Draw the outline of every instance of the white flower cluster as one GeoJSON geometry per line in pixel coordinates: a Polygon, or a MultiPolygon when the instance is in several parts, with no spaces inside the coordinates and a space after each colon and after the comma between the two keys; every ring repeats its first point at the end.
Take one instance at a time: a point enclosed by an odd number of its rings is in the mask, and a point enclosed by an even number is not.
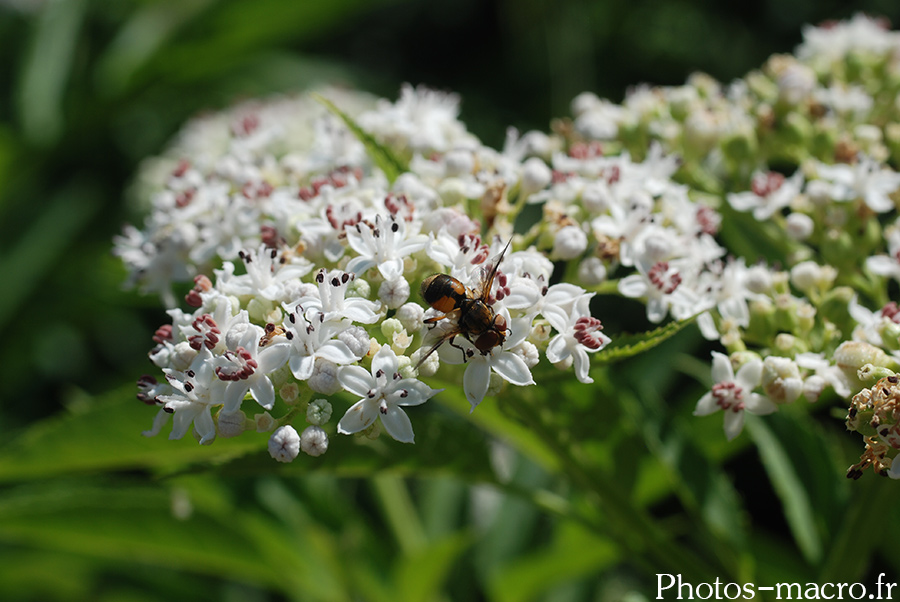
{"type": "Polygon", "coordinates": [[[348,392],[359,399],[336,424],[338,433],[373,432],[377,420],[395,440],[413,441],[413,429],[403,408],[420,404],[438,393],[425,383],[444,364],[465,364],[462,386],[472,408],[504,386],[534,385],[542,358],[589,384],[590,355],[610,342],[588,306],[594,293],[615,293],[644,302],[649,323],[696,318],[704,336],[723,345],[730,355],[713,353],[713,388],[695,407],[697,416],[723,410],[728,439],[741,433],[744,411],[763,415],[800,398],[816,402],[828,389],[845,398],[864,386],[858,368],[900,368],[900,313],[888,298],[888,279],[900,280],[900,221],[896,215],[900,175],[891,167],[900,161],[900,38],[873,19],[860,17],[807,30],[795,55],[773,55],[762,68],[726,86],[697,74],[681,87],[637,87],[618,105],[585,92],[573,101],[574,119],[557,121],[552,134],[511,130],[501,151],[486,147],[459,122],[456,96],[406,85],[396,103],[325,92],[345,114],[341,119],[301,98],[246,104],[190,124],[168,154],[144,173],[152,210],[143,228],[127,228],[115,247],[138,284],[174,306],[173,283],[195,279],[186,301],[193,311],[169,310],[174,324],[159,329],[151,358],[167,379],[143,378],[139,398],[163,407],[153,432],[174,412],[173,437],[182,437],[192,425],[202,443],[250,429],[279,429],[270,447],[277,460],[325,452],[332,400],[310,398],[348,392]],[[444,274],[427,302],[412,293],[432,273],[444,274]],[[242,414],[243,401],[251,399],[282,417],[242,414]],[[311,426],[300,436],[288,423],[297,411],[306,411],[311,426]]]}
{"type": "MultiPolygon", "coordinates": [[[[618,106],[586,93],[575,99],[573,128],[588,147],[622,148],[658,161],[659,167],[646,178],[667,176],[657,145],[681,158],[678,168],[667,169],[697,197],[711,198],[722,214],[709,222],[733,226],[720,237],[738,257],[723,259],[725,251],[716,244],[694,244],[705,256],[680,241],[671,245],[676,251],[660,258],[668,266],[655,272],[660,292],[678,282],[670,296],[653,291],[647,260],[635,262],[639,275],[624,276],[618,283],[621,294],[646,297],[648,317],[655,322],[668,312],[677,317],[703,310],[698,322],[705,337],[719,340],[731,356],[713,352],[713,389],[700,400],[694,413],[702,416],[722,409],[728,439],[741,433],[744,411],[764,415],[801,397],[816,402],[827,388],[846,398],[862,386],[859,369],[897,369],[899,315],[888,296],[888,279],[900,280],[900,219],[897,215],[900,151],[900,37],[879,20],[857,14],[852,20],[804,28],[804,40],[793,55],[773,55],[761,69],[725,86],[704,75],[695,75],[682,87],[638,87],[618,106]],[[776,260],[787,269],[773,269],[759,259],[776,260]]],[[[628,242],[646,233],[667,209],[644,202],[626,213],[613,237],[620,242],[619,255],[624,264],[632,250],[628,242]]],[[[652,247],[668,248],[658,241],[652,247]]]]}
{"type": "Polygon", "coordinates": [[[441,363],[464,364],[463,389],[473,408],[508,382],[519,387],[534,384],[531,369],[544,357],[562,369],[573,365],[578,379],[590,383],[588,355],[610,342],[588,308],[592,294],[572,283],[551,283],[555,264],[521,236],[511,237],[515,210],[508,191],[544,189],[551,179],[548,167],[537,173],[524,142],[515,140],[504,154],[482,146],[457,119],[457,98],[428,90],[405,87],[399,101],[355,111],[354,118],[384,145],[410,162],[410,169],[392,181],[367,157],[365,148],[339,119],[298,99],[244,105],[190,124],[163,161],[171,169],[154,183],[157,168],[145,175],[153,209],[143,229],[128,227],[115,248],[130,269],[134,282],[174,303],[173,285],[189,276],[195,282],[184,298],[191,311],[170,308],[171,324],[158,329],[150,359],[166,375],[163,382],[149,375],[140,380],[140,399],[161,407],[150,434],[158,433],[170,415],[175,419],[170,438],[180,438],[192,429],[201,444],[248,430],[274,431],[269,450],[277,460],[289,461],[301,450],[317,456],[326,450],[331,401],[310,398],[348,392],[358,398],[337,423],[338,433],[371,432],[377,420],[396,441],[413,442],[413,428],[403,408],[421,404],[439,392],[420,380],[434,374],[441,363]],[[412,290],[432,273],[443,273],[451,285],[442,313],[410,298],[412,290]],[[488,313],[487,324],[467,314],[467,303],[476,299],[488,313]],[[301,435],[287,423],[303,410],[312,426],[301,435]],[[260,407],[252,420],[244,413],[248,399],[260,407]],[[497,337],[480,342],[483,329],[493,328],[497,337]],[[481,238],[482,225],[495,234],[489,243],[481,238]],[[465,209],[474,199],[480,211],[472,216],[465,209]],[[305,143],[288,145],[293,135],[305,135],[305,143]]]}

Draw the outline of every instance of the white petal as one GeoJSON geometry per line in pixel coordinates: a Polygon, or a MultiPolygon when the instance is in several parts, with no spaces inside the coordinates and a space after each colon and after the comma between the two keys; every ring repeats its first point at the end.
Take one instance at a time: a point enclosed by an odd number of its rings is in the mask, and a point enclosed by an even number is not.
{"type": "Polygon", "coordinates": [[[210,408],[206,407],[200,411],[194,419],[194,427],[201,438],[199,442],[202,446],[210,443],[216,438],[216,429],[210,413],[210,408]]]}
{"type": "Polygon", "coordinates": [[[486,361],[472,360],[469,363],[464,374],[464,379],[463,384],[466,397],[470,404],[472,411],[482,401],[488,389],[490,377],[490,368],[486,361]]]}
{"type": "Polygon", "coordinates": [[[308,380],[313,373],[315,357],[308,355],[294,355],[289,359],[289,364],[292,374],[299,380],[308,380]]]}
{"type": "Polygon", "coordinates": [[[187,409],[179,411],[177,410],[173,416],[173,427],[168,438],[171,440],[180,440],[186,434],[192,423],[195,413],[187,409]]]}
{"type": "Polygon", "coordinates": [[[742,388],[749,391],[758,386],[762,382],[763,364],[762,360],[756,359],[747,362],[739,369],[737,374],[733,380],[742,388]]]}
{"type": "Polygon", "coordinates": [[[639,274],[633,274],[623,278],[619,281],[618,288],[619,291],[624,297],[635,298],[641,297],[647,294],[648,288],[647,284],[643,277],[639,274]]]}
{"type": "Polygon", "coordinates": [[[352,434],[363,430],[367,428],[374,422],[378,415],[378,410],[376,405],[367,403],[365,399],[359,401],[348,409],[338,424],[337,429],[340,434],[352,434]]]}
{"type": "Polygon", "coordinates": [[[316,356],[336,364],[349,364],[355,362],[357,358],[343,341],[333,340],[326,343],[316,351],[316,356]]]}
{"type": "Polygon", "coordinates": [[[274,406],[275,396],[273,382],[267,377],[261,377],[255,379],[250,387],[250,391],[253,397],[261,406],[267,410],[271,410],[274,406]]]}
{"type": "Polygon", "coordinates": [[[378,266],[378,268],[385,280],[389,281],[397,279],[403,275],[403,259],[398,258],[382,261],[378,266]]]}
{"type": "Polygon", "coordinates": [[[375,260],[362,256],[357,256],[350,260],[346,266],[346,270],[357,275],[361,275],[376,264],[375,260]]]}
{"type": "Polygon", "coordinates": [[[720,407],[716,403],[714,398],[711,392],[708,392],[702,396],[698,402],[693,413],[694,416],[703,416],[711,414],[720,409],[720,407]]]}
{"type": "Polygon", "coordinates": [[[879,255],[867,258],[865,263],[867,268],[877,275],[897,277],[898,272],[898,263],[892,259],[886,256],[879,255]]]}
{"type": "Polygon", "coordinates": [[[521,386],[535,384],[529,368],[520,355],[509,352],[503,352],[498,357],[494,357],[491,362],[491,366],[493,370],[510,383],[521,386]]]}
{"type": "Polygon", "coordinates": [[[264,374],[267,374],[281,367],[288,359],[293,345],[285,342],[272,344],[263,348],[258,354],[257,358],[258,364],[258,370],[264,374]]]}
{"type": "Polygon", "coordinates": [[[534,306],[540,301],[541,295],[536,283],[529,279],[519,279],[515,285],[511,287],[510,294],[503,298],[502,303],[505,307],[512,309],[526,309],[534,306]]]}
{"type": "Polygon", "coordinates": [[[731,382],[734,380],[734,373],[729,357],[719,352],[714,351],[712,354],[712,368],[711,372],[714,383],[731,382]]]}
{"type": "Polygon", "coordinates": [[[411,406],[420,405],[445,389],[433,389],[421,381],[414,379],[402,379],[397,386],[398,389],[402,389],[407,391],[407,396],[396,402],[399,406],[411,406]]]}
{"type": "Polygon", "coordinates": [[[576,348],[573,353],[574,367],[576,376],[580,382],[587,384],[593,383],[593,379],[589,376],[590,362],[587,353],[581,348],[576,348]]]}
{"type": "Polygon", "coordinates": [[[555,336],[549,343],[546,350],[546,358],[552,363],[556,363],[564,360],[570,356],[570,350],[566,344],[566,337],[560,334],[555,336]]]}
{"type": "Polygon", "coordinates": [[[338,369],[337,378],[343,388],[352,393],[361,397],[366,397],[370,391],[377,388],[377,384],[371,373],[363,368],[358,366],[343,366],[338,369]]]}
{"type": "Polygon", "coordinates": [[[724,423],[724,429],[727,439],[730,441],[737,437],[741,433],[744,422],[744,412],[729,410],[725,412],[724,423]]]}
{"type": "Polygon", "coordinates": [[[382,423],[386,430],[395,440],[406,443],[414,443],[414,434],[411,421],[403,410],[395,406],[389,406],[387,412],[381,416],[382,423]]]}
{"type": "Polygon", "coordinates": [[[872,190],[868,190],[865,195],[865,201],[869,208],[878,213],[883,213],[894,209],[894,203],[888,196],[881,192],[872,190]]]}
{"type": "Polygon", "coordinates": [[[762,395],[755,393],[751,393],[747,398],[745,402],[745,410],[750,413],[756,415],[768,415],[778,410],[778,406],[768,398],[762,395]]]}
{"type": "Polygon", "coordinates": [[[555,330],[561,334],[569,330],[569,314],[558,305],[547,305],[545,304],[541,311],[542,315],[555,330]]]}
{"type": "Polygon", "coordinates": [[[397,372],[399,363],[396,355],[388,345],[383,345],[372,359],[371,371],[374,374],[381,370],[390,379],[393,374],[397,372]]]}
{"type": "Polygon", "coordinates": [[[250,388],[249,383],[245,380],[231,382],[226,386],[224,397],[224,406],[222,411],[225,413],[233,413],[239,409],[246,394],[250,388]]]}
{"type": "MultiPolygon", "coordinates": [[[[142,432],[142,436],[151,437],[157,435],[161,429],[171,416],[171,414],[160,409],[154,419],[151,429],[142,432]]],[[[900,465],[899,461],[897,465],[900,465]]]]}
{"type": "Polygon", "coordinates": [[[717,340],[720,335],[711,314],[708,312],[704,312],[697,317],[697,323],[700,329],[702,336],[707,340],[717,340]]]}

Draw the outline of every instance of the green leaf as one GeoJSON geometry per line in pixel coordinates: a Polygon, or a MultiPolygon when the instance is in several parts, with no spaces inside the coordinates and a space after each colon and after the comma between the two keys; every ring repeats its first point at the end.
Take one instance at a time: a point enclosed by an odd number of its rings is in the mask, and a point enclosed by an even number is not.
{"type": "Polygon", "coordinates": [[[62,480],[5,490],[0,498],[0,540],[52,550],[71,552],[114,561],[139,562],[215,575],[226,575],[274,585],[279,583],[279,577],[255,545],[215,517],[197,511],[181,518],[173,517],[171,492],[159,485],[134,485],[121,481],[88,483],[69,480],[62,480]]]}
{"type": "Polygon", "coordinates": [[[518,557],[493,575],[489,583],[490,599],[499,602],[525,602],[533,600],[553,587],[575,579],[596,575],[613,566],[621,560],[618,546],[609,540],[599,537],[574,523],[564,522],[557,527],[554,541],[543,549],[518,557]]]}
{"type": "Polygon", "coordinates": [[[313,93],[312,97],[322,104],[335,115],[341,119],[348,128],[360,141],[365,147],[369,156],[377,167],[383,171],[390,182],[394,181],[399,175],[407,170],[408,166],[387,147],[382,145],[371,135],[365,131],[348,115],[340,109],[332,102],[319,94],[313,93]]]}
{"type": "Polygon", "coordinates": [[[778,437],[769,424],[781,418],[776,414],[763,419],[747,414],[745,424],[758,449],[760,456],[771,482],[783,505],[785,517],[795,540],[805,559],[814,565],[822,559],[823,553],[822,539],[815,526],[815,517],[819,515],[818,502],[814,505],[809,491],[800,475],[809,469],[808,465],[798,466],[797,462],[804,457],[799,445],[793,437],[778,437]]]}
{"type": "Polygon", "coordinates": [[[36,22],[37,26],[21,72],[21,80],[15,88],[17,92],[17,105],[26,139],[39,145],[50,145],[61,136],[64,126],[64,97],[73,63],[78,54],[75,50],[85,14],[86,0],[71,0],[64,2],[54,2],[42,7],[36,22]]]}
{"type": "Polygon", "coordinates": [[[394,580],[399,599],[409,602],[418,602],[435,599],[442,589],[452,566],[466,549],[472,538],[462,532],[441,539],[428,545],[414,554],[398,558],[394,566],[394,580]]]}
{"type": "Polygon", "coordinates": [[[640,354],[649,350],[673,336],[695,320],[697,316],[693,316],[684,320],[671,322],[665,325],[643,333],[632,335],[622,335],[614,337],[611,343],[600,351],[593,355],[592,360],[593,364],[610,364],[640,354]]]}
{"type": "Polygon", "coordinates": [[[9,246],[0,259],[0,272],[7,277],[3,293],[0,297],[0,329],[20,310],[25,301],[49,271],[57,269],[60,260],[81,234],[100,206],[98,199],[101,193],[95,188],[77,180],[69,183],[47,201],[33,223],[21,226],[21,236],[9,246]]]}
{"type": "Polygon", "coordinates": [[[134,397],[134,386],[130,385],[103,398],[86,400],[74,407],[72,412],[60,414],[36,423],[0,448],[0,482],[37,479],[68,474],[141,468],[165,472],[181,468],[195,462],[221,463],[242,455],[265,448],[268,435],[250,432],[233,439],[219,439],[209,446],[200,446],[190,435],[179,441],[169,441],[163,434],[150,438],[142,436],[142,432],[150,427],[157,410],[137,401],[134,397]]]}

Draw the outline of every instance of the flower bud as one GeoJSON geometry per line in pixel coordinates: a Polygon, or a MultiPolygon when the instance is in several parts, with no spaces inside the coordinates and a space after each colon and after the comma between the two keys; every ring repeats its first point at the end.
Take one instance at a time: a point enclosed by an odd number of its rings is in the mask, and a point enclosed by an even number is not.
{"type": "Polygon", "coordinates": [[[786,219],[786,228],[788,235],[795,240],[799,241],[803,241],[807,239],[813,234],[814,228],[814,221],[806,214],[794,212],[789,214],[786,219]]]}
{"type": "Polygon", "coordinates": [[[398,309],[394,316],[401,324],[406,331],[415,333],[422,327],[424,318],[424,309],[418,304],[410,302],[403,305],[398,309]]]}
{"type": "Polygon", "coordinates": [[[528,341],[524,341],[511,351],[521,357],[530,370],[539,363],[540,359],[539,353],[537,347],[532,343],[528,341]]]}
{"type": "Polygon", "coordinates": [[[365,356],[369,349],[369,336],[366,330],[359,326],[353,325],[338,334],[337,338],[348,346],[357,359],[361,359],[365,356]]]}
{"type": "Polygon", "coordinates": [[[255,427],[257,432],[269,432],[276,426],[276,422],[268,412],[263,412],[254,416],[255,427]]]}
{"type": "Polygon", "coordinates": [[[526,160],[522,166],[521,185],[521,194],[528,196],[545,188],[550,182],[552,178],[552,173],[549,167],[539,158],[533,157],[526,160]]]}
{"type": "MultiPolygon", "coordinates": [[[[419,378],[432,376],[436,373],[440,366],[440,361],[437,353],[432,353],[417,369],[419,378]]],[[[412,366],[416,366],[421,359],[429,350],[426,346],[414,351],[410,358],[412,366]]]]}
{"type": "Polygon", "coordinates": [[[578,281],[585,286],[591,286],[600,284],[607,280],[607,269],[604,263],[599,257],[592,256],[586,258],[579,264],[577,274],[578,281]]]}
{"type": "Polygon", "coordinates": [[[354,278],[347,288],[345,296],[348,297],[359,297],[368,299],[371,293],[371,287],[369,283],[362,278],[354,278]]]}
{"type": "Polygon", "coordinates": [[[296,382],[292,381],[286,383],[279,388],[279,395],[284,402],[289,405],[293,405],[299,399],[300,387],[296,382]]]}
{"type": "Polygon", "coordinates": [[[316,358],[312,374],[308,380],[307,384],[311,390],[320,393],[327,395],[331,395],[340,391],[343,388],[337,378],[337,366],[333,362],[320,358],[316,358]]]}
{"type": "Polygon", "coordinates": [[[580,256],[586,250],[588,241],[587,236],[582,229],[577,226],[565,226],[556,233],[553,244],[553,254],[556,258],[564,260],[573,259],[580,256]]]}
{"type": "Polygon", "coordinates": [[[384,336],[389,339],[395,334],[404,330],[402,323],[397,318],[388,318],[383,321],[381,325],[381,331],[384,336]]]}
{"type": "Polygon", "coordinates": [[[278,428],[273,432],[269,439],[268,446],[268,450],[272,458],[278,461],[287,463],[293,461],[299,453],[300,449],[300,437],[296,430],[290,425],[286,425],[278,428]]]}
{"type": "Polygon", "coordinates": [[[398,308],[408,300],[410,293],[410,287],[408,282],[404,277],[399,277],[389,281],[387,280],[382,282],[379,288],[378,295],[379,299],[384,305],[390,309],[394,309],[398,308]]]}
{"type": "Polygon", "coordinates": [[[243,411],[239,410],[229,414],[223,412],[219,412],[217,420],[219,437],[227,438],[233,437],[243,433],[245,429],[244,426],[246,416],[243,411]]]}
{"type": "Polygon", "coordinates": [[[792,403],[803,393],[803,382],[800,376],[798,367],[794,361],[789,358],[774,356],[769,356],[764,359],[764,365],[762,379],[762,385],[766,395],[778,404],[792,403]]]}
{"type": "Polygon", "coordinates": [[[850,382],[851,389],[859,389],[863,387],[858,373],[861,368],[867,364],[872,364],[873,368],[887,368],[895,372],[900,370],[900,364],[881,349],[868,343],[857,341],[846,341],[837,348],[833,355],[833,360],[850,382]]]}
{"type": "Polygon", "coordinates": [[[460,149],[452,150],[445,154],[444,158],[445,172],[445,177],[458,177],[473,173],[475,165],[475,160],[471,151],[460,149]]]}
{"type": "Polygon", "coordinates": [[[503,386],[504,382],[503,378],[499,376],[496,372],[491,371],[490,376],[489,384],[487,389],[486,396],[495,396],[499,394],[503,386]]]}
{"type": "Polygon", "coordinates": [[[328,421],[332,414],[333,409],[331,404],[325,399],[320,399],[311,400],[307,407],[306,416],[307,420],[310,424],[320,426],[328,421]]]}
{"type": "Polygon", "coordinates": [[[326,432],[318,426],[313,425],[306,428],[300,436],[300,448],[305,453],[311,456],[316,457],[320,456],[326,452],[328,447],[328,437],[326,432]]]}

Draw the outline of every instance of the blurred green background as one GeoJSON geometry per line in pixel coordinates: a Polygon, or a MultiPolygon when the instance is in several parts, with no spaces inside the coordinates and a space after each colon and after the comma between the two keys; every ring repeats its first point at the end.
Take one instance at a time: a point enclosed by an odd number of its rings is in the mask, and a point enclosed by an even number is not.
{"type": "MultiPolygon", "coordinates": [[[[772,53],[793,51],[804,25],[864,12],[900,21],[897,1],[750,0],[732,5],[711,0],[634,0],[627,2],[572,0],[117,0],[4,0],[0,5],[0,185],[0,330],[3,334],[0,433],[5,443],[0,461],[0,600],[306,599],[615,600],[631,589],[649,591],[653,567],[631,567],[609,543],[547,519],[566,499],[564,482],[552,487],[560,499],[474,489],[455,477],[408,485],[392,473],[368,481],[337,477],[371,471],[364,463],[297,478],[263,474],[215,455],[222,472],[187,468],[177,453],[199,462],[214,457],[190,442],[153,442],[157,462],[92,462],[90,454],[115,456],[116,445],[149,426],[154,411],[132,402],[136,377],[152,368],[146,358],[154,328],[167,320],[158,300],[121,289],[125,273],[109,250],[123,223],[141,221],[126,192],[141,159],[155,154],[190,116],[244,99],[328,82],[353,86],[393,99],[404,81],[461,93],[463,122],[486,143],[500,146],[507,126],[546,129],[551,118],[568,115],[571,98],[587,89],[617,101],[636,83],[679,84],[698,69],[726,82],[758,66],[772,53]],[[403,517],[408,504],[418,504],[423,523],[406,527],[403,517]],[[542,585],[516,590],[515,584],[548,573],[542,585]],[[578,564],[559,555],[564,549],[584,550],[578,564]],[[193,509],[190,527],[176,517],[193,509]]],[[[515,481],[524,491],[556,481],[554,475],[532,464],[520,463],[515,481]]],[[[757,481],[751,464],[734,477],[740,491],[752,490],[757,481]]],[[[217,441],[214,452],[239,455],[244,450],[217,441]]],[[[780,506],[767,526],[786,529],[780,506]]],[[[663,516],[670,511],[664,491],[657,500],[663,516]]],[[[402,447],[396,454],[429,453],[402,447]]]]}

